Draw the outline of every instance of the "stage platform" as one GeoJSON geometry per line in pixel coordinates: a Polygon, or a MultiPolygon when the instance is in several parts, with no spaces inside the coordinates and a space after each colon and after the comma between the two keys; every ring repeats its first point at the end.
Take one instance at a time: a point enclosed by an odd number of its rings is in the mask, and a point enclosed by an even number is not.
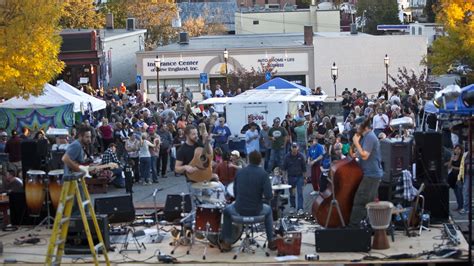
{"type": "MultiPolygon", "coordinates": [[[[268,258],[260,248],[256,250],[255,254],[242,253],[234,261],[233,256],[240,242],[234,244],[232,252],[222,253],[215,247],[208,248],[206,259],[202,258],[205,245],[197,239],[188,256],[186,252],[189,246],[179,246],[174,254],[170,254],[173,248],[170,244],[172,236],[167,232],[162,243],[152,243],[150,235],[141,236],[137,238],[139,243],[144,243],[146,248],[139,253],[135,251],[123,251],[120,255],[119,251],[124,247],[115,235],[113,238],[115,251],[109,251],[109,257],[113,265],[162,264],[158,259],[157,254],[172,255],[178,263],[187,264],[353,264],[420,263],[427,263],[466,262],[468,245],[459,231],[461,243],[457,246],[447,246],[447,241],[443,237],[441,225],[430,226],[431,231],[423,231],[421,236],[408,237],[401,231],[395,231],[395,242],[390,241],[391,248],[384,250],[372,250],[367,253],[316,253],[314,232],[317,226],[302,220],[300,229],[302,236],[301,254],[299,256],[277,257],[277,251],[271,251],[268,258]],[[461,250],[463,255],[459,259],[441,258],[434,256],[420,255],[439,248],[453,248],[461,250]],[[319,254],[319,261],[305,261],[305,254],[319,254]],[[413,258],[403,259],[388,259],[389,256],[402,254],[413,255],[413,258]]],[[[51,231],[43,227],[39,229],[23,227],[13,232],[4,232],[0,234],[0,238],[4,247],[3,255],[0,255],[0,262],[7,265],[16,261],[16,265],[35,264],[43,264],[51,231]],[[14,240],[24,240],[33,237],[39,238],[40,242],[36,244],[17,244],[14,240]]],[[[88,264],[92,262],[91,258],[86,255],[65,255],[62,265],[77,264],[88,264]]],[[[260,243],[264,243],[263,232],[257,239],[260,243]]],[[[134,249],[135,245],[129,241],[128,249],[134,249]]],[[[149,232],[157,229],[154,226],[149,228],[149,232]]],[[[143,227],[135,227],[135,230],[146,229],[143,227]]],[[[170,230],[172,226],[165,226],[165,230],[170,230]]],[[[103,263],[103,256],[99,256],[103,263]]]]}

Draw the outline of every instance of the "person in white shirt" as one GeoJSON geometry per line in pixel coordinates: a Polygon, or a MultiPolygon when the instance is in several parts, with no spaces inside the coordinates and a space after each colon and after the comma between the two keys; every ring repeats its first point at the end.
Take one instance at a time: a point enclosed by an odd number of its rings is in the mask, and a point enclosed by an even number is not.
{"type": "Polygon", "coordinates": [[[222,90],[220,85],[216,85],[214,96],[217,97],[224,97],[224,93],[223,90],[222,90]]]}
{"type": "Polygon", "coordinates": [[[382,108],[378,108],[377,111],[377,116],[376,114],[373,118],[372,127],[376,136],[378,136],[379,133],[383,132],[385,128],[389,125],[389,119],[387,115],[383,113],[383,109],[382,108]]]}

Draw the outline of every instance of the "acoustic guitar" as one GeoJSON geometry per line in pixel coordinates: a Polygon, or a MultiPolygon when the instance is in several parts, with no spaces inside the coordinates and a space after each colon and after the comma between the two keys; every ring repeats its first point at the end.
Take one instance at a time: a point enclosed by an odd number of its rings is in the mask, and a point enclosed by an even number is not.
{"type": "Polygon", "coordinates": [[[194,156],[192,160],[189,165],[197,168],[198,170],[192,173],[188,173],[186,174],[189,179],[195,182],[201,182],[210,181],[212,176],[212,163],[213,155],[212,148],[210,152],[206,152],[206,148],[210,142],[206,128],[205,124],[201,123],[199,126],[199,132],[201,136],[204,140],[204,147],[197,147],[194,152],[194,156]]]}
{"type": "Polygon", "coordinates": [[[407,223],[408,228],[411,228],[416,227],[420,224],[421,220],[419,209],[418,207],[419,205],[420,196],[423,191],[425,187],[425,185],[423,182],[418,190],[418,193],[415,201],[412,206],[412,207],[407,223]]]}

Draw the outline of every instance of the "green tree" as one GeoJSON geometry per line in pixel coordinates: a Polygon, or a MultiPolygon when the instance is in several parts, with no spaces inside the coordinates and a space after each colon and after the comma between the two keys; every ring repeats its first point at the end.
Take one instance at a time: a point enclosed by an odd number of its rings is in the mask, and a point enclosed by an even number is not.
{"type": "MultiPolygon", "coordinates": [[[[446,73],[451,64],[458,63],[467,64],[471,69],[474,68],[474,2],[462,0],[440,0],[438,5],[437,14],[437,22],[444,26],[445,35],[439,37],[433,42],[430,53],[427,58],[427,64],[431,67],[434,74],[441,74],[446,73]]],[[[468,76],[468,83],[474,81],[473,71],[468,76]]]]}
{"type": "Polygon", "coordinates": [[[126,26],[127,12],[127,0],[108,0],[107,2],[100,5],[99,9],[101,13],[105,16],[106,14],[110,13],[114,15],[114,27],[117,28],[125,28],[126,26]]]}
{"type": "Polygon", "coordinates": [[[377,25],[386,24],[399,24],[401,23],[398,16],[398,7],[397,0],[359,0],[357,3],[357,16],[364,16],[366,22],[364,28],[364,32],[371,34],[378,35],[384,34],[384,31],[377,31],[377,25]]]}
{"type": "Polygon", "coordinates": [[[148,31],[145,35],[145,45],[147,49],[152,49],[157,46],[169,44],[177,39],[178,29],[172,27],[172,21],[176,18],[178,10],[176,4],[164,1],[154,0],[127,0],[127,13],[137,19],[137,27],[141,29],[145,29],[148,31]]]}
{"type": "Polygon", "coordinates": [[[61,12],[61,0],[31,0],[25,1],[7,0],[0,3],[0,97],[8,98],[16,96],[27,97],[31,94],[38,95],[42,93],[44,84],[50,81],[60,73],[64,67],[64,63],[57,59],[60,49],[61,40],[59,33],[58,23],[61,12]]]}
{"type": "Polygon", "coordinates": [[[404,67],[398,69],[396,76],[389,75],[390,80],[392,81],[394,85],[384,83],[384,87],[389,91],[399,90],[400,91],[406,91],[410,89],[410,88],[414,88],[418,95],[422,95],[426,93],[430,87],[428,76],[426,71],[421,72],[418,76],[413,70],[408,70],[404,67]]]}
{"type": "Polygon", "coordinates": [[[103,27],[105,22],[103,14],[97,12],[93,0],[64,0],[63,2],[61,16],[59,24],[63,28],[78,29],[99,29],[103,27]]]}
{"type": "Polygon", "coordinates": [[[265,77],[265,72],[270,72],[274,76],[277,72],[273,65],[274,58],[273,57],[268,60],[266,64],[263,63],[256,69],[252,67],[251,69],[239,68],[236,69],[230,73],[229,73],[227,77],[229,81],[230,88],[240,88],[244,91],[250,88],[254,88],[266,82],[265,77]]]}

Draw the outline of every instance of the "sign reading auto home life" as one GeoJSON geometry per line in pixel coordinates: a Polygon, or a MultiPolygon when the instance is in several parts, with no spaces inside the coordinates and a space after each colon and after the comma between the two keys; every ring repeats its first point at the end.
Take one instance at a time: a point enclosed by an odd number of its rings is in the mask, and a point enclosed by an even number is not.
{"type": "MultiPolygon", "coordinates": [[[[279,54],[281,53],[263,55],[259,54],[249,55],[233,55],[230,51],[230,55],[229,65],[235,60],[243,67],[249,70],[252,68],[259,69],[263,63],[264,67],[270,59],[274,58],[271,64],[278,72],[308,72],[308,55],[305,53],[279,54]]],[[[208,66],[209,62],[217,56],[200,56],[198,57],[183,57],[182,59],[178,57],[166,57],[162,58],[161,63],[160,77],[179,76],[189,75],[199,77],[200,73],[205,73],[207,69],[211,75],[221,73],[217,70],[213,71],[214,68],[219,66],[219,62],[216,66],[208,66]]],[[[156,70],[154,64],[154,58],[143,58],[143,76],[148,76],[152,77],[156,76],[156,70]]],[[[234,69],[230,65],[228,69],[234,69]]]]}

